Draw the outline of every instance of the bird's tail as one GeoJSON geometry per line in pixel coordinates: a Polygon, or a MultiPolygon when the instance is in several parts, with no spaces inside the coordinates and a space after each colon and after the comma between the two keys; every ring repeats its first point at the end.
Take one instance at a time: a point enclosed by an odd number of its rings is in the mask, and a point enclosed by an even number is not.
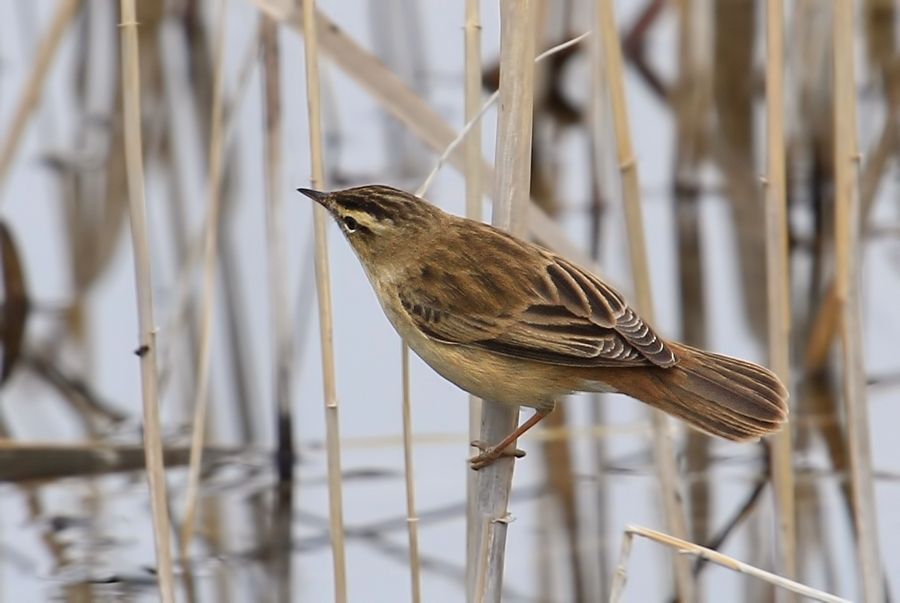
{"type": "Polygon", "coordinates": [[[668,368],[657,367],[636,369],[632,376],[629,371],[616,371],[616,383],[608,383],[618,391],[634,397],[684,421],[704,432],[734,441],[749,441],[777,431],[788,418],[788,392],[777,376],[767,369],[753,363],[696,349],[675,342],[670,343],[677,360],[676,364],[668,368]]]}

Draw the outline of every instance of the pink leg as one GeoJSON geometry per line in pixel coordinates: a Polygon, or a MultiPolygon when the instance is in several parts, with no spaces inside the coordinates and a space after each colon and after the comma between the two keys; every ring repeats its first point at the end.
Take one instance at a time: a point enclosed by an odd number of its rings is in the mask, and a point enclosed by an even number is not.
{"type": "Polygon", "coordinates": [[[520,457],[525,453],[517,454],[522,451],[505,452],[507,448],[515,443],[518,438],[533,427],[553,411],[551,409],[538,409],[530,418],[508,435],[499,443],[495,446],[489,448],[480,442],[473,442],[472,445],[481,449],[482,453],[470,459],[470,465],[473,470],[479,470],[495,462],[499,457],[508,455],[520,457]]]}

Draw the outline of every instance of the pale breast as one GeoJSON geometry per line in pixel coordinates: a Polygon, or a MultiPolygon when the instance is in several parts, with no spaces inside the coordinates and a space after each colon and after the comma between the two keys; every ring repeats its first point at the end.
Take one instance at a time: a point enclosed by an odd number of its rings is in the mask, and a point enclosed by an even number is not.
{"type": "Polygon", "coordinates": [[[445,343],[430,339],[417,328],[398,304],[385,303],[385,298],[391,294],[389,285],[380,287],[376,284],[375,289],[387,317],[398,333],[415,353],[440,375],[462,389],[478,397],[512,405],[535,407],[547,407],[567,393],[580,389],[562,367],[503,356],[479,348],[445,343]]]}

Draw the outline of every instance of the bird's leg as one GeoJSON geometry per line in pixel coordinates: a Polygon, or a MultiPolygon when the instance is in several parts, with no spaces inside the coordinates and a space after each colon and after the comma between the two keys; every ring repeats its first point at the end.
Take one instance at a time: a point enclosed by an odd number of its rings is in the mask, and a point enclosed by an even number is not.
{"type": "Polygon", "coordinates": [[[482,451],[482,454],[469,459],[470,463],[474,463],[484,457],[489,453],[493,456],[491,459],[486,461],[479,467],[472,467],[477,470],[489,464],[498,458],[505,457],[518,458],[522,458],[526,456],[526,451],[516,448],[513,449],[508,447],[502,451],[497,447],[491,447],[489,443],[479,439],[470,442],[470,446],[482,451]]]}
{"type": "Polygon", "coordinates": [[[508,452],[507,449],[510,445],[514,444],[517,439],[551,413],[554,408],[541,408],[536,410],[535,414],[522,424],[495,446],[490,447],[485,443],[481,441],[475,441],[470,444],[483,452],[469,460],[471,468],[477,471],[491,464],[502,456],[513,456],[519,458],[525,456],[525,452],[517,449],[508,452]]]}

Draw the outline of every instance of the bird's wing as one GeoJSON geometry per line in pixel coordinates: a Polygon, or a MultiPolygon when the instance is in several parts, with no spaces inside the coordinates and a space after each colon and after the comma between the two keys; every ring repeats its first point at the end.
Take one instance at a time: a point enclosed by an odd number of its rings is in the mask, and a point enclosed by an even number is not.
{"type": "Polygon", "coordinates": [[[540,251],[538,266],[543,262],[544,270],[534,274],[510,274],[499,271],[495,262],[482,266],[472,264],[465,275],[442,274],[444,278],[432,278],[425,286],[398,288],[399,301],[415,325],[427,336],[446,343],[478,347],[504,355],[554,364],[577,366],[672,366],[676,361],[673,352],[625,302],[621,296],[595,276],[557,256],[540,251]]]}

